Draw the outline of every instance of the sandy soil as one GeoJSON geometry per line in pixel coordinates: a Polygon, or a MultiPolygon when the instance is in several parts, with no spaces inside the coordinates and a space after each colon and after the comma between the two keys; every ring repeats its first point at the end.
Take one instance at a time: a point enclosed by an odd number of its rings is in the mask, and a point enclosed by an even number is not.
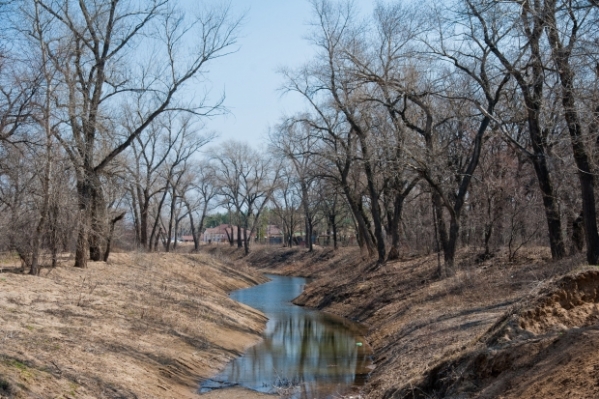
{"type": "Polygon", "coordinates": [[[599,397],[599,357],[596,349],[599,343],[599,270],[583,266],[582,258],[576,257],[557,263],[549,261],[549,252],[543,249],[526,249],[515,263],[508,263],[506,254],[499,254],[494,258],[479,264],[476,251],[459,253],[459,271],[453,277],[441,279],[436,276],[437,257],[433,255],[392,262],[380,268],[354,250],[317,249],[312,255],[300,249],[270,248],[255,251],[246,259],[249,263],[269,272],[313,276],[317,277],[295,302],[341,315],[369,325],[368,343],[374,348],[376,366],[364,395],[369,398],[595,398],[599,397]]]}
{"type": "MultiPolygon", "coordinates": [[[[258,341],[266,320],[263,314],[230,300],[227,295],[229,291],[263,282],[264,278],[252,270],[221,261],[207,255],[144,254],[113,254],[109,263],[92,263],[84,270],[65,265],[52,270],[44,268],[40,278],[19,274],[6,263],[0,264],[0,398],[185,398],[200,397],[195,393],[200,379],[212,376],[230,360],[258,341]]],[[[235,390],[202,396],[206,398],[263,398],[259,394],[235,390]]]]}

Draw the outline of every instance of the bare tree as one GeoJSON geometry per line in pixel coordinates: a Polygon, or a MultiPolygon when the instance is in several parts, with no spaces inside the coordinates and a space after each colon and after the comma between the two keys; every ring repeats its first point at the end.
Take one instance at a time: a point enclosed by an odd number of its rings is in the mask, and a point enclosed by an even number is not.
{"type": "Polygon", "coordinates": [[[169,154],[178,141],[182,130],[165,129],[163,121],[157,119],[143,132],[135,139],[130,148],[130,159],[128,165],[130,176],[130,195],[132,199],[132,204],[137,244],[144,248],[151,247],[148,235],[149,230],[151,201],[157,195],[164,191],[163,177],[160,173],[161,169],[169,154]]]}
{"type": "Polygon", "coordinates": [[[181,198],[187,209],[189,218],[190,228],[194,242],[194,250],[199,251],[199,240],[204,228],[205,219],[209,210],[210,210],[218,193],[216,182],[214,165],[208,160],[204,160],[194,167],[190,169],[189,179],[182,189],[181,198]],[[197,214],[197,218],[193,217],[197,214]],[[196,220],[198,221],[196,226],[196,220]]]}
{"type": "Polygon", "coordinates": [[[575,69],[572,63],[576,56],[574,52],[578,44],[578,37],[587,27],[586,19],[588,11],[580,12],[581,6],[568,1],[546,0],[541,14],[544,19],[546,27],[545,31],[551,48],[551,55],[557,71],[561,85],[561,97],[564,115],[571,141],[572,148],[580,182],[582,203],[582,211],[587,249],[587,263],[594,265],[599,264],[599,234],[597,228],[597,219],[595,195],[595,177],[591,168],[591,162],[585,146],[586,142],[581,117],[578,110],[575,78],[575,69]]]}
{"type": "Polygon", "coordinates": [[[173,1],[166,0],[137,3],[132,1],[88,2],[48,1],[36,0],[28,10],[30,19],[44,28],[35,34],[35,40],[43,46],[60,76],[63,94],[59,102],[60,118],[64,123],[53,133],[65,149],[75,169],[80,209],[76,267],[86,267],[91,227],[103,219],[105,201],[100,179],[101,172],[137,138],[160,114],[176,109],[200,116],[213,114],[220,109],[222,99],[212,103],[205,97],[192,104],[177,100],[177,95],[196,77],[200,76],[208,62],[231,52],[236,40],[239,20],[231,19],[229,8],[205,10],[192,20],[190,14],[178,10],[173,1]],[[131,129],[117,130],[111,145],[106,139],[110,117],[119,114],[118,108],[122,103],[133,101],[144,105],[138,112],[139,122],[131,129]],[[142,65],[136,65],[130,62],[143,56],[132,49],[146,46],[153,47],[152,59],[142,65]],[[183,52],[192,43],[192,51],[183,52]]]}
{"type": "Polygon", "coordinates": [[[280,221],[283,232],[283,246],[293,247],[294,242],[294,235],[300,224],[301,217],[300,212],[302,204],[302,196],[295,170],[288,160],[287,162],[283,162],[278,185],[272,196],[273,211],[280,221]]]}
{"type": "MultiPolygon", "coordinates": [[[[242,234],[245,253],[249,254],[249,240],[252,234],[256,231],[261,213],[273,194],[279,177],[280,169],[272,160],[242,142],[229,141],[222,144],[214,155],[215,165],[220,194],[230,203],[234,206],[241,219],[242,234]]],[[[238,238],[241,235],[238,228],[238,238]]]]}
{"type": "MultiPolygon", "coordinates": [[[[198,127],[193,125],[191,119],[184,115],[171,114],[165,119],[163,128],[167,131],[169,137],[174,143],[166,157],[163,170],[166,186],[163,193],[163,197],[168,194],[170,197],[170,205],[168,223],[165,227],[166,237],[166,251],[169,252],[175,231],[176,233],[175,222],[188,214],[176,216],[181,212],[182,199],[184,191],[183,190],[189,180],[193,178],[192,171],[193,158],[199,151],[204,146],[214,138],[214,134],[200,135],[197,132],[198,127]]],[[[162,209],[159,205],[156,214],[159,220],[162,209]]]]}
{"type": "Polygon", "coordinates": [[[283,123],[278,127],[276,133],[272,133],[270,139],[271,147],[275,154],[279,154],[287,158],[294,170],[294,175],[299,186],[301,195],[301,201],[304,217],[306,244],[309,252],[313,252],[313,245],[314,225],[319,197],[314,189],[318,175],[315,159],[317,143],[317,138],[309,133],[310,127],[308,123],[304,121],[296,122],[291,120],[283,123]],[[298,130],[304,130],[304,132],[298,132],[298,130]]]}
{"type": "Polygon", "coordinates": [[[527,129],[532,150],[529,151],[522,146],[517,146],[525,152],[534,168],[543,198],[552,256],[557,259],[565,256],[565,246],[563,240],[559,205],[551,178],[548,156],[548,136],[551,131],[543,122],[546,59],[542,46],[542,38],[545,27],[545,23],[536,7],[540,2],[525,1],[520,4],[498,3],[489,8],[473,0],[466,0],[465,2],[481,34],[481,39],[505,69],[516,80],[526,113],[527,129]],[[513,53],[512,40],[517,40],[521,32],[525,41],[519,52],[513,53]]]}

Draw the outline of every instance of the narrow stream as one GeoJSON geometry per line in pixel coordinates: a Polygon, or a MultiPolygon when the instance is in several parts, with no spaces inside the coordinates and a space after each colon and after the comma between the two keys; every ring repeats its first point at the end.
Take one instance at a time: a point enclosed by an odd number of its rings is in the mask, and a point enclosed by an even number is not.
{"type": "Polygon", "coordinates": [[[226,369],[215,377],[200,384],[200,393],[235,386],[240,386],[266,393],[285,393],[290,398],[297,399],[330,398],[347,391],[352,387],[363,385],[370,366],[370,354],[363,343],[364,326],[336,316],[292,305],[291,301],[301,293],[307,280],[303,278],[269,275],[270,282],[257,286],[233,292],[231,298],[264,312],[269,319],[263,337],[263,341],[249,349],[244,355],[231,362],[226,369]]]}

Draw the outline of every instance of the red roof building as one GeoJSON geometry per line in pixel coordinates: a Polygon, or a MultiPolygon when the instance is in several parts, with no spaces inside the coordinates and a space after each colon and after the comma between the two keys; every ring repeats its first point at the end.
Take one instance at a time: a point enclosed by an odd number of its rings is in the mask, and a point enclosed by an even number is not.
{"type": "MultiPolygon", "coordinates": [[[[201,240],[205,243],[211,243],[228,242],[232,238],[234,241],[237,240],[237,234],[238,230],[237,226],[231,226],[227,224],[222,224],[216,227],[206,229],[201,240]]],[[[241,238],[243,239],[244,236],[243,231],[243,227],[241,230],[241,238]]],[[[246,230],[248,237],[250,237],[250,231],[246,230]]]]}

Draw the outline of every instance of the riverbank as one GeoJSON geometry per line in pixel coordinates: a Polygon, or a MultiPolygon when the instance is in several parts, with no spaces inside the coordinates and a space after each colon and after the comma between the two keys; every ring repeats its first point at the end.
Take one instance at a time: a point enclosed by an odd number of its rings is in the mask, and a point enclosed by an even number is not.
{"type": "Polygon", "coordinates": [[[435,254],[391,262],[377,269],[374,263],[355,250],[342,249],[338,251],[320,248],[310,255],[305,249],[256,248],[244,261],[269,273],[308,276],[315,278],[294,303],[341,315],[369,326],[368,342],[374,350],[376,367],[364,394],[369,398],[425,398],[440,397],[463,398],[595,398],[599,396],[599,362],[596,351],[599,335],[599,271],[583,265],[583,258],[577,257],[552,263],[545,249],[523,249],[516,262],[509,262],[507,254],[499,253],[493,258],[480,262],[476,252],[462,251],[458,257],[458,272],[453,277],[441,279],[436,276],[438,258],[435,254]]]}
{"type": "MultiPolygon", "coordinates": [[[[256,271],[205,255],[155,254],[113,254],[109,263],[91,262],[87,269],[75,269],[68,262],[55,269],[43,269],[40,278],[19,274],[9,258],[0,264],[0,398],[196,398],[199,379],[211,377],[247,348],[259,341],[266,321],[263,314],[231,300],[228,296],[229,291],[262,283],[267,280],[256,271]]],[[[227,393],[215,393],[205,398],[259,398],[264,396],[242,390],[233,390],[227,393]]]]}
{"type": "MultiPolygon", "coordinates": [[[[115,254],[109,264],[92,262],[87,270],[71,268],[68,263],[53,270],[44,269],[40,278],[15,273],[16,265],[0,261],[0,398],[193,398],[200,379],[213,376],[231,360],[259,340],[266,321],[264,315],[229,299],[229,291],[265,281],[258,271],[276,274],[311,276],[313,280],[295,303],[344,316],[369,326],[367,341],[374,351],[376,368],[362,397],[375,398],[599,398],[599,360],[596,353],[599,342],[599,271],[583,265],[583,258],[572,258],[559,262],[550,262],[547,250],[524,250],[516,262],[508,262],[506,253],[477,264],[477,253],[464,251],[459,254],[459,270],[454,277],[439,279],[436,275],[437,257],[433,255],[400,260],[378,268],[355,249],[330,250],[321,248],[310,254],[303,249],[257,248],[246,258],[241,250],[215,246],[207,249],[214,255],[150,254],[115,254]]],[[[209,392],[203,399],[255,399],[268,396],[236,388],[209,392]]]]}

